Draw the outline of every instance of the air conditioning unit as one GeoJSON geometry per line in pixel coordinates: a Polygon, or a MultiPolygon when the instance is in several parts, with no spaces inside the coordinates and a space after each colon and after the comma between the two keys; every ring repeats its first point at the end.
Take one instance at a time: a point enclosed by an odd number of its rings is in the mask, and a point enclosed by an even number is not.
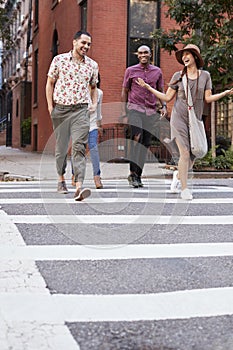
{"type": "Polygon", "coordinates": [[[16,70],[19,71],[21,67],[20,63],[17,63],[16,66],[16,70]]]}
{"type": "Polygon", "coordinates": [[[25,15],[23,13],[21,16],[21,22],[22,24],[25,18],[25,15]]]}

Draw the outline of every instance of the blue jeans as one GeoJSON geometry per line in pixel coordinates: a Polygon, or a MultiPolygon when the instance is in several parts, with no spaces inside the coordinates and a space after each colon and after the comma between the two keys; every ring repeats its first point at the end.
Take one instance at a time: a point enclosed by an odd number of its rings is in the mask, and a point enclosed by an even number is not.
{"type": "Polygon", "coordinates": [[[95,130],[90,131],[88,137],[88,146],[90,151],[90,155],[93,169],[93,176],[99,176],[100,174],[100,164],[98,146],[98,129],[93,129],[95,130]]]}

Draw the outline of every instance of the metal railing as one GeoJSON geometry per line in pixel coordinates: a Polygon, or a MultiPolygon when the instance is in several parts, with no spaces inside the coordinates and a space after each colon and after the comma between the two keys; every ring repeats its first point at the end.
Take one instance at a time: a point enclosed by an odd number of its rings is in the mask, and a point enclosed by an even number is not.
{"type": "MultiPolygon", "coordinates": [[[[101,136],[99,136],[99,148],[100,160],[106,162],[128,162],[129,158],[129,151],[130,141],[127,134],[127,128],[125,125],[117,124],[109,127],[105,127],[101,136]]],[[[155,160],[161,162],[170,163],[172,157],[168,149],[163,143],[158,141],[157,145],[153,145],[148,149],[146,162],[154,162],[155,160]]]]}
{"type": "Polygon", "coordinates": [[[8,117],[4,116],[0,118],[0,132],[4,131],[6,128],[7,118],[8,117]]]}

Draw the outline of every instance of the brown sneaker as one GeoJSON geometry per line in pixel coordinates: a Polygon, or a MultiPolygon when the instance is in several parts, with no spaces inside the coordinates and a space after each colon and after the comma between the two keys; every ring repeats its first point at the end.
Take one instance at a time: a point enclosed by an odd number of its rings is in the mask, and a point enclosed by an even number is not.
{"type": "Polygon", "coordinates": [[[100,176],[94,176],[94,180],[96,188],[97,189],[102,189],[103,188],[103,184],[102,184],[100,176]]]}
{"type": "Polygon", "coordinates": [[[66,194],[68,193],[68,189],[67,189],[65,181],[60,181],[62,182],[58,182],[57,191],[58,193],[62,194],[66,194]]]}
{"type": "Polygon", "coordinates": [[[75,201],[81,201],[90,196],[91,194],[91,190],[87,188],[81,189],[82,188],[78,189],[77,189],[74,196],[75,201]]]}

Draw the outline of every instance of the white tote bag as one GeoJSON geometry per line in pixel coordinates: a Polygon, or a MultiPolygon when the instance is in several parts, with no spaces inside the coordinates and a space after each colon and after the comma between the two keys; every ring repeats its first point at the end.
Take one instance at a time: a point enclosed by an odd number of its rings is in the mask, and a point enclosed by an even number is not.
{"type": "Polygon", "coordinates": [[[208,151],[208,147],[206,135],[203,121],[197,119],[193,105],[192,98],[189,86],[187,90],[187,78],[185,75],[182,77],[182,81],[184,86],[185,93],[187,94],[186,91],[188,91],[188,96],[187,96],[186,97],[188,103],[189,121],[190,144],[191,148],[191,153],[197,158],[203,158],[206,154],[208,151]]]}

